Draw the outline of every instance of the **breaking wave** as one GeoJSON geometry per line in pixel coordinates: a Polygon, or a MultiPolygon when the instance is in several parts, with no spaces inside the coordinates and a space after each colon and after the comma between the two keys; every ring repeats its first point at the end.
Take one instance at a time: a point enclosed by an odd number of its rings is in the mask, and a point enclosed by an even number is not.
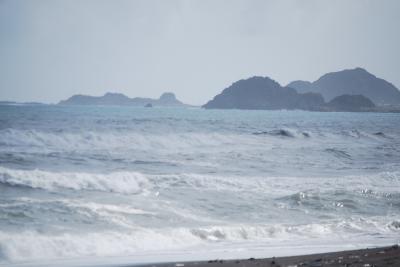
{"type": "Polygon", "coordinates": [[[1,167],[0,168],[0,183],[12,186],[22,186],[37,189],[44,189],[50,191],[57,191],[61,189],[81,190],[85,190],[109,192],[114,192],[126,194],[136,194],[142,192],[146,187],[148,183],[148,179],[142,174],[134,172],[115,172],[111,174],[82,173],[64,172],[50,172],[38,170],[33,170],[29,171],[23,170],[13,170],[1,167]]]}
{"type": "Polygon", "coordinates": [[[152,150],[172,149],[177,150],[182,149],[229,144],[233,144],[240,141],[245,136],[238,134],[204,133],[199,132],[195,133],[170,133],[162,130],[157,133],[148,133],[144,134],[140,132],[128,131],[109,131],[97,132],[93,131],[77,132],[51,132],[32,130],[24,130],[6,129],[0,131],[0,146],[8,146],[16,148],[23,147],[46,149],[64,150],[87,149],[119,149],[152,150]]]}
{"type": "Polygon", "coordinates": [[[326,151],[324,152],[327,152],[335,156],[336,157],[341,158],[350,159],[352,158],[350,154],[347,152],[343,150],[333,148],[329,148],[324,150],[326,151]]]}
{"type": "Polygon", "coordinates": [[[391,195],[396,189],[395,184],[400,185],[400,172],[384,172],[376,174],[359,176],[353,175],[338,177],[325,177],[321,180],[317,177],[248,176],[247,177],[189,173],[165,174],[147,174],[138,172],[124,171],[111,172],[104,174],[84,172],[55,172],[40,170],[19,170],[0,167],[0,184],[25,187],[36,189],[42,189],[54,192],[62,189],[112,192],[127,194],[135,194],[154,189],[177,188],[189,188],[201,190],[232,191],[268,193],[272,196],[285,196],[298,193],[300,191],[305,192],[311,188],[317,188],[323,192],[327,192],[338,189],[340,190],[351,185],[352,190],[347,192],[371,192],[391,195]],[[373,192],[368,188],[374,188],[373,192]]]}
{"type": "Polygon", "coordinates": [[[243,224],[226,226],[220,225],[191,228],[170,228],[150,229],[140,228],[126,232],[116,232],[110,231],[86,233],[73,233],[45,234],[33,231],[24,231],[17,233],[7,233],[0,231],[0,262],[15,262],[31,260],[42,260],[45,253],[47,259],[54,259],[103,256],[126,256],[145,252],[189,249],[219,245],[225,246],[223,242],[229,242],[233,244],[243,242],[258,242],[265,245],[275,244],[285,240],[302,240],[312,244],[313,240],[329,239],[331,244],[337,242],[342,243],[344,238],[359,237],[364,233],[372,231],[377,235],[392,240],[399,233],[398,220],[386,221],[379,218],[366,220],[362,218],[352,218],[348,220],[340,220],[328,223],[297,225],[249,225],[243,224]]]}
{"type": "Polygon", "coordinates": [[[311,134],[308,132],[295,131],[286,129],[276,129],[274,130],[266,131],[262,131],[254,132],[253,135],[265,135],[281,137],[286,137],[290,138],[299,137],[303,137],[307,138],[311,137],[311,134]]]}

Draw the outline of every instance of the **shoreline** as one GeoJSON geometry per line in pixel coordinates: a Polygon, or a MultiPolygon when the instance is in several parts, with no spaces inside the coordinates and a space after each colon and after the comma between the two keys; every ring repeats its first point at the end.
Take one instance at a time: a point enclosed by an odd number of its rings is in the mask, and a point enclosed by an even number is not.
{"type": "Polygon", "coordinates": [[[222,267],[303,267],[321,267],[325,266],[334,267],[400,267],[400,250],[399,245],[396,245],[381,247],[342,251],[294,256],[263,258],[256,258],[229,260],[215,259],[205,261],[187,261],[179,262],[157,263],[134,264],[120,265],[126,267],[213,267],[217,266],[222,267]]]}
{"type": "MultiPolygon", "coordinates": [[[[37,261],[5,262],[0,262],[0,266],[9,267],[110,267],[400,267],[400,248],[398,244],[395,245],[366,247],[362,249],[340,250],[334,250],[326,252],[318,252],[310,254],[297,254],[293,250],[289,256],[265,257],[261,256],[248,258],[241,255],[237,257],[224,258],[223,252],[220,259],[214,256],[199,259],[191,258],[189,253],[184,258],[171,254],[166,254],[162,257],[158,254],[149,255],[145,258],[138,258],[132,255],[123,256],[119,256],[60,259],[37,261]]],[[[343,244],[343,249],[347,246],[343,244]]]]}

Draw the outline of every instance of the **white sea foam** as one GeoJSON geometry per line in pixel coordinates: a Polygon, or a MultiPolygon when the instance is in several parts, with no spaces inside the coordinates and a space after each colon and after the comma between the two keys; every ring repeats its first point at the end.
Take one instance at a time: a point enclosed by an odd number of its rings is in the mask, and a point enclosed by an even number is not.
{"type": "Polygon", "coordinates": [[[143,174],[132,172],[115,172],[111,174],[82,173],[64,172],[50,172],[38,170],[33,170],[29,171],[23,170],[14,170],[0,167],[0,182],[6,184],[14,186],[25,186],[33,188],[45,189],[51,191],[56,191],[61,189],[84,190],[89,190],[121,193],[128,194],[136,194],[144,191],[148,183],[148,179],[143,174]]]}
{"type": "Polygon", "coordinates": [[[350,190],[359,194],[365,194],[369,193],[377,196],[386,194],[397,193],[397,189],[400,184],[400,172],[386,172],[362,176],[352,175],[337,177],[325,177],[321,180],[317,177],[293,177],[255,176],[244,177],[186,173],[162,175],[147,174],[136,172],[113,172],[106,174],[79,172],[54,172],[39,170],[17,170],[6,168],[0,166],[0,183],[16,186],[23,186],[54,191],[62,189],[103,191],[127,194],[134,194],[153,190],[156,186],[159,191],[168,188],[190,188],[198,190],[209,190],[243,192],[267,192],[272,196],[278,197],[301,193],[310,189],[320,193],[335,190],[350,190]]]}
{"type": "Polygon", "coordinates": [[[68,206],[78,208],[86,208],[99,213],[105,212],[106,214],[119,213],[131,215],[153,215],[156,213],[148,211],[147,211],[129,206],[127,205],[119,205],[103,204],[92,202],[88,202],[68,201],[67,204],[68,206]]]}
{"type": "Polygon", "coordinates": [[[393,228],[391,223],[382,218],[363,219],[359,218],[354,218],[346,221],[341,220],[327,223],[302,225],[231,225],[227,226],[221,225],[193,228],[162,228],[158,229],[140,228],[127,232],[108,231],[87,233],[68,233],[48,234],[32,231],[24,231],[17,233],[4,232],[0,231],[0,262],[14,262],[49,259],[70,258],[94,256],[125,256],[152,251],[162,254],[163,251],[172,250],[188,250],[201,247],[205,249],[220,245],[226,249],[226,244],[235,249],[242,248],[245,241],[246,247],[251,248],[251,244],[259,246],[273,246],[278,247],[294,240],[302,240],[303,244],[311,245],[325,240],[326,244],[339,243],[343,244],[344,239],[348,245],[352,238],[364,239],[377,244],[384,238],[388,244],[398,242],[399,228],[393,228]],[[375,230],[375,241],[367,233],[375,230]]]}
{"type": "Polygon", "coordinates": [[[141,228],[137,228],[136,230],[128,232],[119,232],[109,231],[86,233],[67,233],[54,235],[41,233],[33,231],[26,231],[18,233],[5,233],[0,231],[0,261],[11,262],[27,260],[66,258],[88,256],[109,256],[128,255],[144,251],[161,251],[167,249],[179,249],[185,247],[189,247],[201,243],[201,239],[189,234],[185,229],[173,229],[165,231],[141,228]]]}

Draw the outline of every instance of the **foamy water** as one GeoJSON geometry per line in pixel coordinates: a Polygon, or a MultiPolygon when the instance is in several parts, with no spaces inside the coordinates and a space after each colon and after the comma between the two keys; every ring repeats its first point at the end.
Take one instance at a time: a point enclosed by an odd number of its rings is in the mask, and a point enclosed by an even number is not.
{"type": "Polygon", "coordinates": [[[91,262],[100,258],[104,262],[145,262],[178,259],[204,259],[208,257],[267,256],[332,250],[346,246],[350,248],[397,243],[400,238],[400,117],[396,114],[354,113],[326,113],[295,111],[218,111],[197,109],[105,107],[0,106],[0,264],[55,265],[70,260],[91,262]]]}

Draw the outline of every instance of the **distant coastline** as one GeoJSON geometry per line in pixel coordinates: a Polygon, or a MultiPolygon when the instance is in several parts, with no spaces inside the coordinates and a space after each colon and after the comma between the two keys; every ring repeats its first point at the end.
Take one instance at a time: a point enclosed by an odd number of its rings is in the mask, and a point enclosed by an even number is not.
{"type": "Polygon", "coordinates": [[[119,93],[107,93],[102,96],[75,95],[74,95],[67,99],[63,100],[58,103],[60,105],[107,105],[126,106],[149,107],[185,107],[191,105],[185,104],[177,99],[174,93],[168,92],[162,94],[159,99],[145,98],[136,97],[134,98],[130,98],[123,94],[119,93]]]}
{"type": "MultiPolygon", "coordinates": [[[[356,68],[335,72],[327,73],[314,82],[302,81],[293,81],[286,86],[282,86],[271,78],[257,76],[235,82],[201,107],[207,109],[236,109],[259,110],[299,110],[329,112],[400,112],[400,91],[392,84],[375,76],[362,68],[356,68]]],[[[87,105],[106,106],[110,105],[119,106],[152,107],[197,107],[192,105],[186,104],[176,98],[175,94],[170,92],[164,93],[158,99],[137,97],[132,98],[120,93],[112,93],[108,92],[102,96],[74,95],[65,100],[61,100],[57,105],[87,105]]],[[[0,101],[0,105],[45,105],[38,102],[26,102],[0,101]]]]}

